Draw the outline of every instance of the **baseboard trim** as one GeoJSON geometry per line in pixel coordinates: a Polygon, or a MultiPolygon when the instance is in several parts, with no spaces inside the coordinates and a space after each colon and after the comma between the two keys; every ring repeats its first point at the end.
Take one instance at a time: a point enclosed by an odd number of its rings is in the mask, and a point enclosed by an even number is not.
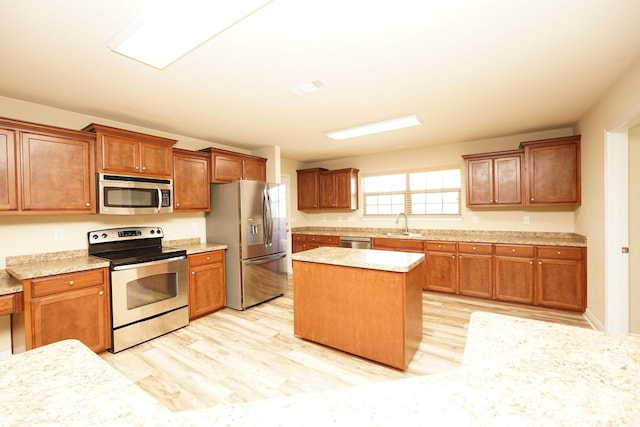
{"type": "Polygon", "coordinates": [[[12,354],[11,350],[5,350],[7,351],[0,352],[0,360],[8,359],[8,358],[12,356],[12,354]]]}
{"type": "Polygon", "coordinates": [[[605,327],[604,326],[596,316],[587,308],[583,316],[584,316],[585,320],[591,325],[593,329],[603,332],[605,331],[605,327]]]}

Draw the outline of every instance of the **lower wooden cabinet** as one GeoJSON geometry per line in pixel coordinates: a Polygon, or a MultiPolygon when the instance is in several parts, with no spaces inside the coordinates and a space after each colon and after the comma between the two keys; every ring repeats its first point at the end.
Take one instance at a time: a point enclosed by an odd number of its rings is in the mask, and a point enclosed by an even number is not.
{"type": "Polygon", "coordinates": [[[110,315],[109,276],[108,269],[105,268],[33,279],[24,280],[26,349],[28,350],[66,339],[78,339],[97,353],[109,349],[111,345],[110,329],[111,325],[110,315]]]}
{"type": "Polygon", "coordinates": [[[488,299],[493,297],[493,245],[485,243],[458,243],[458,289],[460,294],[465,295],[479,297],[488,299]]]}
{"type": "Polygon", "coordinates": [[[322,235],[300,234],[292,234],[292,253],[294,253],[317,248],[322,246],[339,247],[339,236],[322,235]]]}
{"type": "Polygon", "coordinates": [[[189,318],[194,319],[211,313],[225,307],[226,303],[225,260],[225,252],[222,250],[190,255],[188,256],[189,276],[189,318]]]}
{"type": "Polygon", "coordinates": [[[425,244],[426,256],[426,275],[425,289],[428,290],[450,293],[458,293],[457,276],[456,242],[433,242],[427,241],[425,244]]]}
{"type": "Polygon", "coordinates": [[[584,311],[586,307],[585,276],[585,252],[583,248],[556,247],[546,247],[538,246],[537,251],[536,276],[535,303],[542,306],[573,310],[584,311]]]}
{"type": "Polygon", "coordinates": [[[534,246],[526,245],[507,245],[497,244],[495,247],[495,299],[503,301],[530,304],[534,304],[534,246]]]}

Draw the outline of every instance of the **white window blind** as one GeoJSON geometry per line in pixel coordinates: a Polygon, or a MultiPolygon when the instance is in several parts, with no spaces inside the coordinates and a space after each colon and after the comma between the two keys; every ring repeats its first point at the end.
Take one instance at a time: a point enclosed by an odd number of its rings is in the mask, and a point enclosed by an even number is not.
{"type": "Polygon", "coordinates": [[[396,215],[401,212],[411,215],[442,216],[461,215],[461,172],[459,168],[445,167],[436,169],[407,171],[388,174],[367,175],[363,177],[364,216],[396,215]]]}

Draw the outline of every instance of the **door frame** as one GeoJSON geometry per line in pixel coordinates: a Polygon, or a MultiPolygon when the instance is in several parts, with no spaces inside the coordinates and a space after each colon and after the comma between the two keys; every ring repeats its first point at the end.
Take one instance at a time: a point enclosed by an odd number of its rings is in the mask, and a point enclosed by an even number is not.
{"type": "Polygon", "coordinates": [[[640,104],[626,114],[604,130],[605,180],[604,210],[605,290],[605,328],[606,332],[628,335],[630,327],[629,306],[630,301],[629,270],[629,254],[623,253],[622,248],[629,247],[629,220],[628,193],[629,189],[628,166],[628,148],[629,142],[628,131],[640,123],[640,104]]]}

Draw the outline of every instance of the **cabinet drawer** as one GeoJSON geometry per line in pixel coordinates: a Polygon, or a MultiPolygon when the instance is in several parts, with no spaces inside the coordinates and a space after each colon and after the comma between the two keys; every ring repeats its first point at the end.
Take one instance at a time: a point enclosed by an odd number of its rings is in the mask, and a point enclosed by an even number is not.
{"type": "Polygon", "coordinates": [[[292,237],[293,241],[302,242],[306,241],[306,235],[302,234],[293,234],[292,237]]]}
{"type": "Polygon", "coordinates": [[[14,312],[14,294],[10,294],[12,295],[0,296],[0,316],[3,315],[10,314],[14,312]]]}
{"type": "Polygon", "coordinates": [[[575,247],[545,247],[537,246],[537,254],[538,258],[555,259],[581,260],[583,257],[583,249],[575,247]]]}
{"type": "Polygon", "coordinates": [[[224,258],[224,251],[212,251],[198,254],[188,255],[188,261],[189,267],[195,267],[209,264],[222,262],[224,258]]]}
{"type": "Polygon", "coordinates": [[[443,242],[431,241],[427,241],[425,245],[426,252],[427,251],[452,252],[456,251],[456,242],[443,242]]]}
{"type": "Polygon", "coordinates": [[[519,257],[523,257],[532,258],[534,255],[534,247],[529,245],[513,245],[495,244],[495,255],[498,256],[519,257]]]}
{"type": "Polygon", "coordinates": [[[85,272],[65,274],[43,278],[34,279],[30,281],[32,298],[78,289],[104,284],[104,269],[90,270],[85,272]]]}
{"type": "Polygon", "coordinates": [[[492,255],[492,244],[482,243],[458,243],[458,253],[470,254],[487,255],[492,255]]]}
{"type": "Polygon", "coordinates": [[[338,245],[339,243],[339,239],[337,236],[315,235],[307,235],[306,237],[306,241],[309,242],[319,243],[329,245],[338,245]]]}
{"type": "Polygon", "coordinates": [[[373,248],[376,249],[393,250],[402,251],[417,252],[422,253],[424,250],[424,242],[419,240],[401,239],[374,238],[372,244],[373,248]]]}

